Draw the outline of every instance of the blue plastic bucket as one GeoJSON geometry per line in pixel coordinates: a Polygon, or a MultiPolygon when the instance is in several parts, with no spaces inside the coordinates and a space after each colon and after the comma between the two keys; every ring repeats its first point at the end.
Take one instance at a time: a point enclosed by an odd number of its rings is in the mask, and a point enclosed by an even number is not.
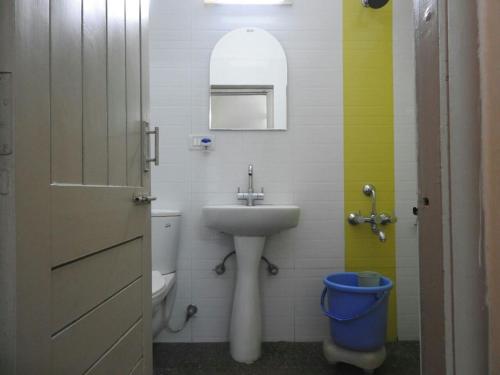
{"type": "Polygon", "coordinates": [[[333,341],[338,345],[347,349],[358,351],[370,351],[380,349],[385,343],[387,320],[387,314],[389,295],[393,285],[391,280],[382,276],[380,280],[380,286],[372,287],[358,287],[358,273],[345,272],[332,274],[324,278],[325,287],[321,297],[321,307],[325,315],[330,318],[330,330],[333,341]],[[328,294],[328,309],[325,305],[325,298],[328,294]]]}

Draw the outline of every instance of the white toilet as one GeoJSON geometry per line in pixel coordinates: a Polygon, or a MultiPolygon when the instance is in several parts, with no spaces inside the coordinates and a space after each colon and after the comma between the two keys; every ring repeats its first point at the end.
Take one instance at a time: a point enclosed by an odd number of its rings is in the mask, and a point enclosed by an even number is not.
{"type": "Polygon", "coordinates": [[[179,211],[167,210],[152,210],[152,282],[153,326],[152,328],[154,337],[167,325],[171,314],[175,298],[176,286],[175,288],[176,278],[177,261],[179,248],[180,222],[181,213],[179,211]]]}

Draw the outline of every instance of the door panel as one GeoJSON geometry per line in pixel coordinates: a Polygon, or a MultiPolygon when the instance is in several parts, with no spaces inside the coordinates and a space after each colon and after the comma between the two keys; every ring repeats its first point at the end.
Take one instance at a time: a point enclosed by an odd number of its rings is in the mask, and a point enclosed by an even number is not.
{"type": "Polygon", "coordinates": [[[132,284],[62,331],[53,337],[52,350],[52,375],[81,374],[90,367],[134,325],[141,319],[142,309],[142,280],[138,280],[132,284]]]}
{"type": "Polygon", "coordinates": [[[140,322],[135,325],[84,375],[119,375],[128,374],[133,370],[140,359],[142,354],[142,323],[140,322]]]}
{"type": "Polygon", "coordinates": [[[52,331],[56,332],[77,319],[108,298],[137,279],[142,275],[142,249],[143,245],[141,239],[136,239],[83,259],[52,270],[52,331]]]}
{"type": "Polygon", "coordinates": [[[106,31],[106,1],[100,0],[83,0],[83,7],[83,159],[83,184],[90,184],[107,185],[108,181],[107,118],[107,88],[106,31]]]}
{"type": "Polygon", "coordinates": [[[139,0],[126,0],[126,71],[127,113],[127,184],[130,186],[141,186],[142,178],[142,168],[141,164],[142,158],[141,131],[142,133],[141,118],[141,85],[140,20],[140,4],[139,0]]]}
{"type": "Polygon", "coordinates": [[[130,373],[130,375],[138,375],[142,373],[141,370],[143,368],[144,364],[144,360],[140,360],[135,367],[130,373]]]}
{"type": "Polygon", "coordinates": [[[80,0],[50,1],[50,15],[51,19],[50,30],[50,64],[51,68],[50,107],[52,142],[51,146],[52,160],[52,181],[64,183],[81,183],[83,158],[82,151],[82,56],[81,13],[82,5],[80,0]]]}
{"type": "Polygon", "coordinates": [[[103,186],[53,185],[51,189],[52,213],[52,231],[53,235],[52,252],[52,266],[56,267],[60,265],[111,247],[129,240],[143,236],[146,229],[145,217],[149,215],[149,207],[145,205],[133,205],[133,195],[142,190],[137,188],[103,186]]]}
{"type": "Polygon", "coordinates": [[[109,171],[109,185],[122,186],[127,185],[127,147],[127,114],[126,110],[127,96],[126,91],[125,44],[125,4],[124,0],[108,0],[108,10],[107,14],[108,20],[108,118],[108,153],[109,165],[114,166],[109,171]]]}
{"type": "Polygon", "coordinates": [[[11,324],[15,326],[16,338],[11,344],[16,346],[13,359],[17,374],[50,374],[50,257],[50,199],[49,191],[51,178],[50,81],[50,35],[49,31],[50,9],[48,0],[21,0],[15,2],[15,64],[13,68],[14,85],[15,145],[15,255],[16,279],[15,318],[11,324]]]}

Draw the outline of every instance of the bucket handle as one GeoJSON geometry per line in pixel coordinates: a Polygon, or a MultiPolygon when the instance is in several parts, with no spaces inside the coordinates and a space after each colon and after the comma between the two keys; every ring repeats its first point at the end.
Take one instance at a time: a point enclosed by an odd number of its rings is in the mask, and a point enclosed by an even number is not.
{"type": "Polygon", "coordinates": [[[371,305],[368,309],[361,313],[349,318],[338,317],[334,315],[329,311],[325,307],[325,299],[327,292],[327,287],[325,287],[322,293],[321,298],[321,308],[324,314],[325,315],[334,320],[342,322],[352,321],[363,317],[367,315],[371,312],[375,310],[389,295],[389,291],[381,292],[382,296],[376,300],[374,304],[371,305]]]}

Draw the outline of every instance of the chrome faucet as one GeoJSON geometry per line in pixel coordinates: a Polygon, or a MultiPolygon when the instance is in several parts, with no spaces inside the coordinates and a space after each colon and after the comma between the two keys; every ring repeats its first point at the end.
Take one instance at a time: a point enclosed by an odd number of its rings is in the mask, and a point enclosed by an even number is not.
{"type": "Polygon", "coordinates": [[[377,213],[376,202],[376,194],[375,187],[372,185],[368,184],[363,186],[363,193],[367,196],[371,198],[371,203],[372,203],[370,216],[365,217],[359,213],[350,213],[348,216],[348,220],[349,224],[353,225],[357,225],[361,224],[366,223],[370,224],[372,232],[376,235],[381,242],[385,242],[387,238],[385,232],[380,230],[379,225],[385,225],[397,222],[397,218],[389,215],[385,213],[377,213]]]}
{"type": "Polygon", "coordinates": [[[253,186],[253,165],[249,163],[248,170],[248,192],[242,192],[238,186],[237,199],[239,200],[243,200],[247,201],[247,206],[254,206],[256,200],[264,200],[264,188],[261,188],[261,193],[255,193],[253,186]]]}
{"type": "Polygon", "coordinates": [[[248,166],[248,177],[249,175],[248,182],[248,193],[253,193],[253,166],[254,165],[250,164],[248,166]]]}

